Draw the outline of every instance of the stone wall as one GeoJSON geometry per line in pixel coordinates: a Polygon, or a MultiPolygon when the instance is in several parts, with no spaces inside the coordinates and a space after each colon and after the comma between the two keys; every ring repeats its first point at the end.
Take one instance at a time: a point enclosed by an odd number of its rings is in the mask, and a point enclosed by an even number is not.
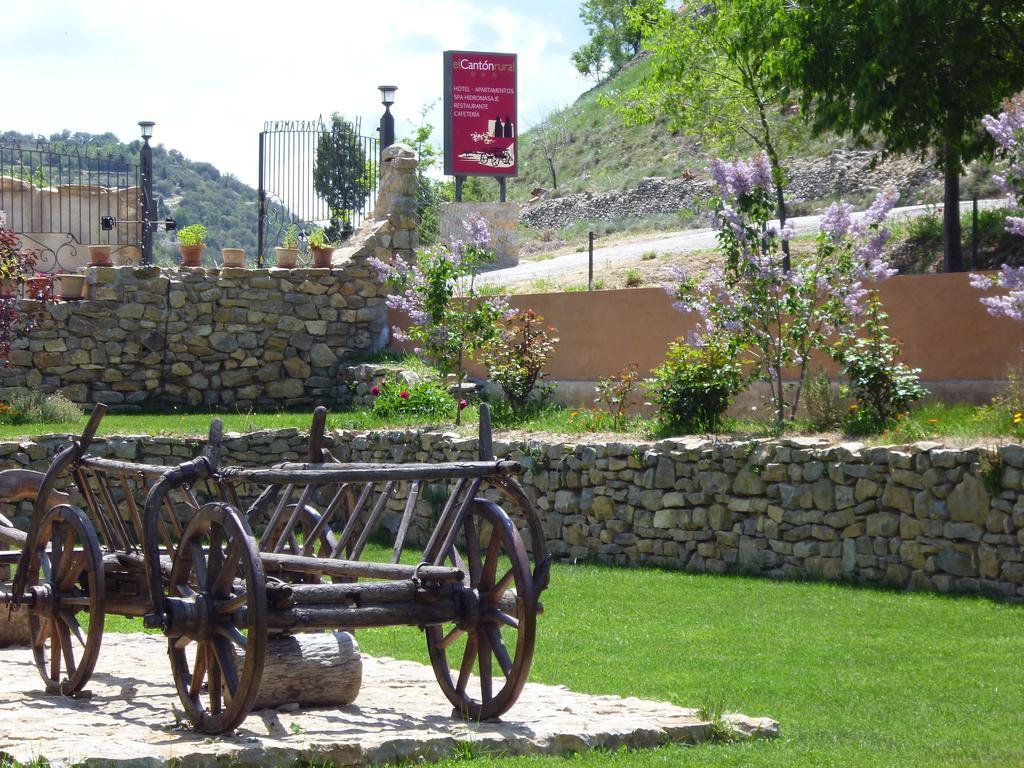
{"type": "MultiPolygon", "coordinates": [[[[789,204],[829,200],[840,197],[864,202],[885,187],[891,186],[904,193],[900,205],[935,199],[937,175],[933,167],[907,156],[896,156],[884,159],[875,151],[834,150],[825,158],[787,158],[787,200],[789,204]]],[[[529,226],[540,229],[561,229],[580,221],[609,221],[628,218],[642,218],[662,214],[671,214],[705,203],[712,193],[711,183],[702,177],[679,179],[652,177],[644,179],[634,188],[617,192],[580,193],[540,201],[521,210],[520,220],[529,226]]]]}
{"type": "MultiPolygon", "coordinates": [[[[930,442],[902,447],[869,447],[797,438],[772,441],[716,442],[696,439],[642,443],[495,441],[495,452],[522,461],[529,470],[522,481],[539,509],[551,551],[562,560],[591,559],[622,565],[654,565],[697,572],[739,572],[773,577],[847,580],[912,589],[981,593],[1009,599],[1024,599],[1024,446],[1010,445],[995,450],[949,449],[930,442]]],[[[374,433],[337,432],[329,434],[324,444],[343,461],[407,462],[467,460],[475,457],[476,439],[409,429],[374,433]]],[[[262,465],[304,457],[307,438],[294,429],[227,437],[223,462],[262,465]]],[[[94,450],[130,460],[169,464],[197,454],[200,441],[158,437],[109,439],[94,450]]],[[[44,468],[61,441],[49,438],[30,442],[0,444],[0,467],[44,468]]],[[[414,529],[421,539],[429,529],[430,511],[425,504],[414,529]]],[[[397,497],[391,503],[393,525],[403,504],[397,497]]]]}
{"type": "Polygon", "coordinates": [[[383,177],[375,217],[361,228],[346,247],[335,250],[331,269],[234,269],[86,268],[88,299],[41,306],[27,301],[22,309],[38,318],[37,327],[14,342],[9,367],[0,370],[0,399],[16,388],[62,392],[81,404],[102,402],[122,410],[177,403],[199,406],[242,408],[304,407],[313,404],[339,404],[347,390],[338,379],[339,363],[349,356],[377,351],[387,344],[385,292],[368,263],[370,256],[387,260],[396,252],[409,257],[416,244],[415,172],[417,155],[405,145],[393,145],[383,153],[383,177]]]}

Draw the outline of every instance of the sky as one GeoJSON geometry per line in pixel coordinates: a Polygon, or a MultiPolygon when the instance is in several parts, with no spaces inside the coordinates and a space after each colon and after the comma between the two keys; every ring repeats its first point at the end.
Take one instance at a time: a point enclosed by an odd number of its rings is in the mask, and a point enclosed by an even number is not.
{"type": "MultiPolygon", "coordinates": [[[[394,107],[397,137],[411,134],[423,108],[442,97],[442,51],[451,49],[517,53],[519,58],[519,116],[524,131],[554,108],[566,105],[593,84],[575,71],[569,57],[587,38],[576,0],[333,0],[177,0],[168,3],[110,0],[3,0],[3,44],[0,48],[0,72],[4,72],[5,107],[0,129],[47,136],[58,131],[112,132],[125,142],[139,138],[138,120],[155,120],[153,143],[178,150],[192,160],[209,162],[255,187],[258,173],[258,135],[266,121],[325,119],[335,110],[348,118],[361,117],[364,135],[375,134],[382,110],[378,84],[398,85],[394,107]]],[[[431,113],[435,143],[441,144],[442,115],[438,104],[431,113]]]]}

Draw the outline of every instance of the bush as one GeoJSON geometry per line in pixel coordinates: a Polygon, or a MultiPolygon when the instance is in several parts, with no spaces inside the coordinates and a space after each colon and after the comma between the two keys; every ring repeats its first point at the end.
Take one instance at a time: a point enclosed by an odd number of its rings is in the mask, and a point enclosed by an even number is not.
{"type": "Polygon", "coordinates": [[[503,320],[498,338],[484,350],[484,360],[490,378],[500,385],[513,411],[521,416],[533,402],[539,404],[543,403],[545,392],[541,389],[539,397],[535,397],[537,386],[544,377],[543,369],[553,354],[555,344],[559,341],[554,326],[544,326],[544,318],[531,309],[517,311],[503,320]]]}
{"type": "Polygon", "coordinates": [[[804,385],[805,389],[804,400],[808,419],[813,427],[818,430],[826,430],[831,429],[839,425],[842,419],[842,414],[838,400],[832,388],[830,379],[824,371],[819,372],[808,376],[804,385]]]}
{"type": "Polygon", "coordinates": [[[610,377],[600,380],[595,386],[597,396],[594,400],[595,404],[603,406],[609,414],[613,429],[621,429],[624,425],[628,407],[631,403],[634,391],[640,380],[638,364],[634,363],[626,366],[618,373],[610,377]]]}
{"type": "Polygon", "coordinates": [[[412,418],[443,421],[450,418],[454,403],[452,397],[437,379],[424,379],[410,384],[396,376],[394,379],[385,380],[377,389],[371,413],[383,419],[392,418],[412,418]]]}
{"type": "Polygon", "coordinates": [[[81,418],[82,412],[80,407],[61,393],[47,394],[36,391],[26,391],[12,396],[9,403],[0,405],[0,413],[5,423],[14,424],[43,423],[75,423],[81,418]]]}
{"type": "Polygon", "coordinates": [[[733,396],[742,388],[744,381],[734,342],[731,338],[713,335],[706,337],[703,346],[692,346],[681,340],[671,344],[665,362],[653,370],[653,378],[646,384],[658,409],[658,418],[663,430],[675,433],[693,433],[714,431],[720,428],[724,414],[733,396]]]}
{"type": "Polygon", "coordinates": [[[855,399],[842,423],[849,434],[871,434],[879,432],[890,426],[896,416],[906,411],[912,403],[926,395],[927,391],[918,381],[920,369],[912,369],[897,360],[901,350],[900,344],[889,337],[886,322],[888,315],[882,309],[877,293],[873,293],[867,308],[867,318],[863,326],[868,336],[853,340],[847,339],[840,357],[844,365],[843,374],[848,381],[846,391],[855,399]]]}

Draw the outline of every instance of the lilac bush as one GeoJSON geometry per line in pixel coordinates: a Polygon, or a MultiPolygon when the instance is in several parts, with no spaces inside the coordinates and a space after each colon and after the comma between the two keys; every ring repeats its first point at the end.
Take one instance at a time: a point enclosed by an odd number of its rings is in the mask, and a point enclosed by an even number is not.
{"type": "MultiPolygon", "coordinates": [[[[411,323],[407,331],[396,327],[392,330],[396,339],[416,343],[415,354],[426,357],[440,372],[443,380],[454,374],[460,393],[465,376],[465,363],[499,336],[501,320],[510,315],[506,297],[482,297],[475,288],[475,278],[481,266],[493,258],[493,253],[488,249],[489,233],[483,218],[463,222],[466,238],[452,243],[450,247],[437,246],[419,251],[415,262],[409,262],[396,255],[391,264],[375,258],[369,260],[381,280],[395,287],[396,292],[387,297],[387,306],[405,312],[411,323]]],[[[457,407],[460,394],[454,400],[456,425],[461,421],[461,408],[457,407]]]]}
{"type": "MultiPolygon", "coordinates": [[[[20,248],[20,240],[17,234],[0,223],[0,364],[7,364],[12,345],[16,338],[25,336],[36,326],[38,318],[42,313],[42,307],[38,307],[35,314],[26,312],[17,297],[19,290],[24,286],[26,278],[33,274],[37,255],[32,251],[20,248]]],[[[48,297],[44,293],[26,297],[45,303],[48,297]]]]}
{"type": "Polygon", "coordinates": [[[783,270],[781,243],[796,234],[790,225],[780,231],[772,221],[774,208],[770,167],[764,154],[746,162],[713,160],[709,170],[720,194],[714,201],[713,219],[724,264],[697,278],[678,268],[667,288],[679,310],[698,313],[701,321],[687,342],[699,346],[707,339],[729,333],[752,365],[751,377],[768,382],[777,426],[795,415],[812,350],[827,348],[830,337],[847,333],[856,325],[870,291],[865,282],[883,280],[894,274],[882,254],[890,233],[881,226],[898,197],[894,190],[883,191],[864,215],[856,220],[849,205],[834,203],[823,217],[814,252],[797,261],[789,272],[783,270]],[[796,370],[796,381],[789,398],[781,377],[784,368],[796,370]]]}
{"type": "MultiPolygon", "coordinates": [[[[987,114],[982,121],[984,127],[995,140],[1001,153],[1009,162],[1007,173],[995,176],[995,180],[1006,193],[1011,207],[1020,208],[1020,195],[1024,193],[1024,93],[1020,93],[1004,102],[1002,112],[996,117],[987,114]]],[[[993,316],[1010,318],[1019,321],[1024,321],[1024,267],[1012,267],[1004,263],[995,277],[975,274],[971,275],[971,284],[976,288],[985,289],[996,286],[1006,293],[979,299],[993,316]]],[[[1008,216],[1006,222],[1006,230],[1012,234],[1024,235],[1024,216],[1008,216]]]]}

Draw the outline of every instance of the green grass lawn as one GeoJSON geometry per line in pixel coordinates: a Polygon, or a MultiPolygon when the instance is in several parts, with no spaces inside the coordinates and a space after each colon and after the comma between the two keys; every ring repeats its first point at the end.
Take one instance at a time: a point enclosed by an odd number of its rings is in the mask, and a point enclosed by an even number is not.
{"type": "MultiPolygon", "coordinates": [[[[981,443],[1024,439],[1024,425],[1013,423],[1011,412],[991,407],[977,407],[961,404],[949,406],[936,403],[916,407],[893,428],[880,435],[855,438],[878,444],[948,439],[981,443]]],[[[260,413],[220,413],[188,412],[164,414],[108,414],[102,421],[99,434],[197,435],[206,436],[213,418],[221,418],[226,432],[248,432],[266,429],[296,428],[308,431],[311,421],[311,409],[294,412],[260,413]]],[[[630,418],[616,426],[606,411],[584,409],[548,408],[523,419],[510,418],[499,409],[494,413],[495,430],[510,429],[527,432],[550,432],[566,435],[579,435],[581,439],[594,432],[606,433],[615,432],[636,440],[655,440],[664,437],[654,419],[630,418]]],[[[330,413],[327,428],[365,430],[414,426],[453,431],[454,410],[448,419],[416,417],[383,419],[364,411],[330,413]]],[[[0,423],[0,441],[50,434],[80,434],[88,418],[84,415],[73,423],[36,422],[16,424],[0,423]]],[[[778,436],[771,423],[746,419],[727,419],[722,435],[742,438],[778,436]]],[[[468,435],[475,434],[478,421],[477,407],[472,405],[462,413],[463,426],[458,431],[468,435]]],[[[784,434],[814,434],[814,429],[806,422],[797,421],[788,427],[784,434]]]]}
{"type": "MultiPolygon", "coordinates": [[[[1024,766],[1024,608],[979,599],[884,591],[838,585],[609,568],[590,565],[555,565],[540,620],[532,681],[566,685],[577,691],[668,700],[691,708],[723,702],[726,710],[776,718],[783,736],[774,742],[685,746],[615,753],[600,751],[572,758],[574,764],[602,766],[858,766],[1024,766]]],[[[364,653],[427,661],[423,632],[401,627],[358,632],[364,653]]],[[[563,766],[564,758],[487,758],[453,761],[460,765],[563,766]]],[[[108,618],[108,631],[137,629],[138,623],[108,618]]]]}

